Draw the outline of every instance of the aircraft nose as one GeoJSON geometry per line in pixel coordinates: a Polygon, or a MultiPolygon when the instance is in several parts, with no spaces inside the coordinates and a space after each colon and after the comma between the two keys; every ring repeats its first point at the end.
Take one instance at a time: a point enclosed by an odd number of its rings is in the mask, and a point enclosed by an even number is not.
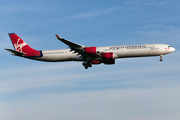
{"type": "Polygon", "coordinates": [[[176,49],[172,47],[171,46],[170,51],[174,52],[175,50],[176,49]]]}

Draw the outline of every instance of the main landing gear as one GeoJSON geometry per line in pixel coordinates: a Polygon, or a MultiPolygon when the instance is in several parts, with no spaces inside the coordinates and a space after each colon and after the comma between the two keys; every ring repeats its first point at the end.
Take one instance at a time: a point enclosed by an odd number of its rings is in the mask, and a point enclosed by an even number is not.
{"type": "Polygon", "coordinates": [[[160,55],[160,61],[162,62],[163,61],[162,57],[164,56],[162,55],[160,55]]]}
{"type": "Polygon", "coordinates": [[[88,62],[83,62],[82,65],[86,68],[84,69],[88,69],[88,67],[92,67],[92,64],[88,62]]]}

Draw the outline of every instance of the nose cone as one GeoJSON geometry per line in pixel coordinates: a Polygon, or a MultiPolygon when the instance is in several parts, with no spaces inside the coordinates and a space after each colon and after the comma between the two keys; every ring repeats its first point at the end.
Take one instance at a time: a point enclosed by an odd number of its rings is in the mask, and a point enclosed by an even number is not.
{"type": "Polygon", "coordinates": [[[171,47],[170,50],[172,52],[176,51],[175,50],[175,48],[171,47]]]}

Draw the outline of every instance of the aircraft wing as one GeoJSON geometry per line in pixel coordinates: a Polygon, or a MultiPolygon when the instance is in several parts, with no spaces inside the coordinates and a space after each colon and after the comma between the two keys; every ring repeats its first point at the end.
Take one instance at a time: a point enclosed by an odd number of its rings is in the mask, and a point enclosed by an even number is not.
{"type": "Polygon", "coordinates": [[[85,47],[85,46],[75,43],[72,42],[60,37],[60,36],[56,34],[57,39],[58,39],[64,43],[70,47],[68,48],[75,49],[80,49],[81,47],[81,49],[85,47]]]}
{"type": "Polygon", "coordinates": [[[26,55],[26,53],[20,52],[15,50],[9,49],[4,49],[12,53],[12,55],[22,56],[26,55]]]}
{"type": "Polygon", "coordinates": [[[56,34],[57,39],[58,39],[67,45],[68,45],[72,52],[73,51],[75,52],[73,53],[78,53],[79,56],[80,54],[85,61],[89,61],[89,59],[93,58],[97,58],[97,57],[100,53],[99,52],[97,53],[96,47],[87,47],[83,45],[77,44],[68,40],[67,40],[63,38],[62,38],[56,34]],[[90,52],[94,51],[93,52],[93,53],[90,52]]]}

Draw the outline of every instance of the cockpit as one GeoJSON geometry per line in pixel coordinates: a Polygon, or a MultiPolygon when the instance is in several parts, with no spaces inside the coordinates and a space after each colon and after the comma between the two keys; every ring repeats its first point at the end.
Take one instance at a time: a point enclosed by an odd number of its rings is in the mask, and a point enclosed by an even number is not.
{"type": "Polygon", "coordinates": [[[165,50],[168,50],[170,52],[176,51],[175,50],[175,48],[174,48],[169,45],[170,46],[166,46],[169,48],[165,50]]]}

